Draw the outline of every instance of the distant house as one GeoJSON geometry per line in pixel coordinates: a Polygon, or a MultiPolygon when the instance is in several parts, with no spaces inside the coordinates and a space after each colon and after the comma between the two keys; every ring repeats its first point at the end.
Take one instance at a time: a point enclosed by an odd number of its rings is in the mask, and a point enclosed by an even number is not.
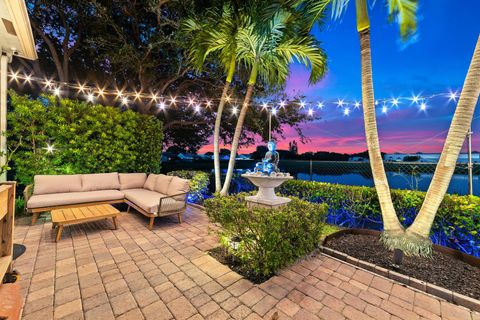
{"type": "Polygon", "coordinates": [[[236,160],[251,160],[253,159],[249,156],[251,155],[244,154],[240,154],[242,155],[238,155],[236,158],[236,160]]]}
{"type": "Polygon", "coordinates": [[[185,161],[193,161],[195,157],[195,155],[194,154],[184,153],[179,153],[177,156],[180,160],[185,161]]]}
{"type": "Polygon", "coordinates": [[[355,156],[351,157],[349,157],[348,161],[355,162],[368,162],[368,159],[363,157],[355,156]]]}

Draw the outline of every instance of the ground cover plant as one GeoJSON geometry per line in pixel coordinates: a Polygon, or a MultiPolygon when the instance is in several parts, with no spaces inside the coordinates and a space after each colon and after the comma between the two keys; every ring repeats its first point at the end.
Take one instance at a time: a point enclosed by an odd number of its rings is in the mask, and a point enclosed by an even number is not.
{"type": "Polygon", "coordinates": [[[298,258],[313,251],[320,244],[325,218],[328,208],[326,204],[313,203],[295,198],[287,205],[274,210],[261,208],[248,209],[244,198],[247,193],[241,193],[236,195],[216,197],[205,200],[206,212],[212,222],[220,225],[217,230],[223,250],[230,258],[236,261],[241,273],[254,281],[261,281],[270,276],[283,267],[293,262],[298,258]]]}
{"type": "Polygon", "coordinates": [[[162,143],[163,137],[161,121],[154,117],[140,114],[130,110],[123,111],[115,107],[108,107],[70,99],[61,99],[51,96],[41,96],[37,99],[19,95],[10,90],[11,109],[8,114],[8,144],[16,148],[11,164],[15,178],[22,185],[32,183],[34,174],[64,174],[110,172],[159,172],[161,163],[162,143]]]}
{"type": "MultiPolygon", "coordinates": [[[[353,228],[368,228],[378,230],[383,230],[381,212],[375,188],[334,184],[296,180],[285,182],[278,190],[282,195],[293,196],[316,203],[326,203],[329,207],[327,222],[337,225],[353,228]]],[[[450,247],[475,256],[480,256],[480,197],[451,195],[446,194],[441,204],[434,221],[430,236],[433,243],[450,247]]],[[[399,218],[403,226],[410,226],[419,211],[425,197],[425,192],[406,190],[391,189],[393,203],[399,218]]]]}

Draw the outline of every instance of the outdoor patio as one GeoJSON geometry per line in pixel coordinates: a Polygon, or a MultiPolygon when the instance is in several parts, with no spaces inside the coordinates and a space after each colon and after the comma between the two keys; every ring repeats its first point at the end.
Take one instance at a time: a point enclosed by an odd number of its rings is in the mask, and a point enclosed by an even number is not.
{"type": "Polygon", "coordinates": [[[210,232],[207,216],[199,209],[188,206],[182,225],[177,223],[176,217],[163,218],[155,222],[153,232],[145,228],[146,218],[135,212],[121,214],[119,230],[111,230],[111,221],[84,224],[66,228],[62,239],[57,244],[50,222],[40,219],[35,226],[28,226],[29,219],[18,219],[15,231],[15,242],[27,245],[27,251],[13,265],[21,274],[21,285],[25,299],[23,319],[173,319],[270,319],[277,310],[280,319],[424,319],[479,320],[479,314],[357,268],[323,255],[302,261],[284,270],[277,276],[258,286],[246,280],[208,255],[207,251],[218,243],[210,232]]]}

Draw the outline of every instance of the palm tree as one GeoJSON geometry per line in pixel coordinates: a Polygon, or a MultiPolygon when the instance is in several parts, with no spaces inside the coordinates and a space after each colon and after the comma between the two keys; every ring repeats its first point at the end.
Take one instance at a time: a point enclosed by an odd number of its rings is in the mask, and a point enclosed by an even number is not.
{"type": "Polygon", "coordinates": [[[232,142],[229,163],[226,178],[220,194],[224,195],[228,194],[235,164],[235,159],[243,125],[257,80],[260,76],[268,84],[284,84],[289,72],[289,64],[295,61],[302,63],[311,68],[310,82],[313,83],[319,80],[324,74],[326,70],[326,57],[313,37],[304,32],[293,32],[300,29],[298,23],[295,27],[295,18],[293,14],[282,10],[276,10],[275,14],[266,23],[259,19],[239,31],[237,53],[239,60],[251,70],[246,93],[237,122],[232,142]]]}
{"type": "Polygon", "coordinates": [[[201,69],[208,55],[212,53],[217,53],[227,75],[217,111],[214,129],[214,161],[215,183],[216,192],[219,192],[221,188],[221,173],[219,153],[219,149],[220,129],[223,111],[227,98],[229,89],[234,76],[237,59],[237,34],[240,27],[248,21],[243,13],[235,9],[230,5],[227,4],[222,7],[221,12],[213,10],[202,20],[191,18],[186,20],[183,25],[183,29],[185,33],[194,35],[189,48],[188,53],[191,62],[197,69],[201,69]]]}
{"type": "MultiPolygon", "coordinates": [[[[396,214],[393,204],[381,154],[375,112],[370,39],[370,24],[366,0],[355,0],[357,25],[360,41],[362,92],[362,101],[366,139],[373,178],[380,204],[384,227],[382,235],[382,240],[387,247],[392,248],[397,244],[396,239],[403,236],[404,230],[396,214]]],[[[388,11],[390,20],[396,20],[400,27],[400,34],[403,39],[407,39],[416,29],[416,18],[417,0],[387,0],[388,11]]],[[[298,9],[305,13],[312,25],[318,18],[323,16],[326,7],[332,3],[332,14],[334,18],[339,18],[349,4],[349,0],[304,0],[296,3],[298,9]]]]}
{"type": "Polygon", "coordinates": [[[404,250],[412,254],[427,255],[431,255],[431,242],[429,238],[430,231],[438,208],[447,190],[455,169],[456,163],[469,128],[470,128],[473,116],[480,92],[480,36],[477,40],[476,46],[464,84],[441,155],[424,201],[419,213],[412,224],[406,231],[403,243],[404,250]]]}

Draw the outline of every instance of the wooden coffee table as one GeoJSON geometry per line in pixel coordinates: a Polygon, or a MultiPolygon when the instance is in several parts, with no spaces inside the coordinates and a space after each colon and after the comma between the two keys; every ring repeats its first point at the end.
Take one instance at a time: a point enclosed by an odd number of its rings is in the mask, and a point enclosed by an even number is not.
{"type": "Polygon", "coordinates": [[[51,211],[52,228],[58,227],[56,237],[56,243],[60,240],[63,231],[63,227],[65,226],[89,222],[105,219],[112,218],[115,230],[117,227],[117,218],[120,213],[120,211],[108,204],[104,204],[100,205],[92,205],[81,207],[66,208],[60,209],[55,209],[51,211]]]}

